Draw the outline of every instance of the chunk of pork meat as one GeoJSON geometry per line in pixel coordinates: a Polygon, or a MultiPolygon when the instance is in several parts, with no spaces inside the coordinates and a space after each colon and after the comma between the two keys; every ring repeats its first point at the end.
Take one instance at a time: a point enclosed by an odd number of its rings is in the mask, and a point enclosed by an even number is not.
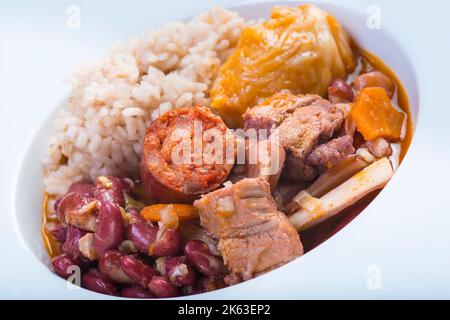
{"type": "Polygon", "coordinates": [[[270,193],[269,183],[260,178],[253,179],[247,178],[231,186],[217,190],[201,197],[202,198],[193,203],[199,212],[200,220],[203,227],[220,239],[218,247],[224,259],[225,263],[231,272],[239,275],[246,280],[286,263],[303,254],[303,248],[298,234],[289,222],[284,214],[277,210],[277,205],[270,193]]]}
{"type": "Polygon", "coordinates": [[[311,95],[299,96],[288,93],[280,92],[264,100],[257,106],[253,108],[249,108],[243,115],[244,125],[245,129],[263,129],[270,130],[277,127],[290,115],[299,108],[317,103],[320,104],[324,101],[319,95],[311,95]]]}
{"type": "Polygon", "coordinates": [[[306,106],[297,110],[290,116],[278,127],[280,140],[281,145],[293,156],[299,159],[305,159],[310,152],[321,142],[329,141],[333,136],[341,127],[348,112],[348,105],[342,104],[338,104],[334,105],[328,102],[323,105],[314,105],[306,106]]]}
{"type": "Polygon", "coordinates": [[[307,162],[315,166],[320,167],[324,169],[328,169],[335,166],[338,163],[344,159],[347,155],[355,153],[355,149],[353,146],[353,138],[347,135],[332,140],[317,147],[309,154],[307,158],[307,162]]]}
{"type": "Polygon", "coordinates": [[[286,162],[283,177],[292,180],[301,182],[314,180],[324,168],[323,161],[310,162],[309,160],[326,160],[334,163],[343,157],[355,151],[348,147],[331,152],[330,147],[340,147],[343,141],[347,142],[350,136],[338,141],[322,147],[309,159],[309,155],[319,146],[330,141],[342,127],[350,108],[348,104],[334,104],[316,95],[295,95],[284,93],[274,95],[248,111],[243,115],[246,128],[265,129],[270,128],[271,135],[278,134],[279,141],[286,151],[286,162]],[[326,155],[330,156],[329,160],[320,156],[327,149],[326,155]]]}

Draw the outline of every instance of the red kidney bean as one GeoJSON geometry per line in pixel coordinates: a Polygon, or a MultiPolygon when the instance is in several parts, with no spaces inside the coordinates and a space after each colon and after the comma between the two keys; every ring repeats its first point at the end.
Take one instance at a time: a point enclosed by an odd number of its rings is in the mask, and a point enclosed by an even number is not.
{"type": "Polygon", "coordinates": [[[118,290],[111,282],[107,280],[105,276],[96,269],[90,269],[87,273],[82,276],[82,287],[95,292],[111,295],[118,295],[118,290]]]}
{"type": "Polygon", "coordinates": [[[132,191],[133,185],[134,187],[134,182],[131,180],[127,178],[119,178],[119,180],[121,184],[122,189],[125,194],[130,194],[132,191]]]}
{"type": "Polygon", "coordinates": [[[80,250],[79,249],[79,241],[83,236],[87,234],[87,232],[85,231],[69,225],[67,228],[67,232],[66,239],[62,247],[62,251],[76,258],[80,256],[81,254],[80,250]]]}
{"type": "Polygon", "coordinates": [[[120,207],[125,207],[125,199],[124,194],[123,183],[121,179],[111,176],[105,177],[104,176],[97,178],[96,185],[94,189],[94,197],[102,203],[111,202],[117,203],[120,207]]]}
{"type": "Polygon", "coordinates": [[[353,102],[354,98],[354,95],[352,87],[343,80],[341,79],[337,79],[332,82],[332,83],[328,89],[328,100],[329,100],[333,103],[344,103],[353,102]]]}
{"type": "Polygon", "coordinates": [[[69,267],[73,266],[77,266],[81,268],[81,267],[78,261],[70,256],[66,254],[62,254],[52,259],[52,267],[56,274],[65,279],[69,277],[73,274],[73,270],[69,270],[69,267]]]}
{"type": "MultiPolygon", "coordinates": [[[[78,192],[71,192],[65,195],[59,202],[57,206],[57,211],[60,222],[65,223],[69,223],[75,226],[80,228],[82,226],[73,224],[79,223],[81,224],[91,216],[92,212],[95,208],[91,210],[84,210],[86,206],[95,200],[94,198],[90,198],[85,196],[82,192],[76,191],[78,192]],[[66,218],[70,215],[70,219],[66,218]]],[[[92,228],[89,228],[89,231],[93,231],[92,228]]]]}
{"type": "Polygon", "coordinates": [[[63,243],[66,241],[67,235],[67,227],[63,226],[58,226],[58,227],[51,231],[50,232],[53,238],[58,242],[63,243]]]}
{"type": "Polygon", "coordinates": [[[200,272],[206,275],[211,276],[217,275],[223,272],[224,266],[221,260],[217,257],[212,254],[209,249],[207,244],[202,241],[193,239],[195,240],[190,240],[185,244],[184,251],[187,261],[196,269],[200,272]]]}
{"type": "Polygon", "coordinates": [[[196,293],[195,294],[207,292],[217,290],[225,287],[225,284],[222,276],[201,276],[197,281],[193,288],[193,289],[192,293],[196,293]]]}
{"type": "Polygon", "coordinates": [[[180,237],[177,231],[170,228],[166,228],[162,229],[159,229],[160,234],[156,236],[155,240],[152,244],[152,250],[150,255],[158,257],[165,256],[169,256],[177,254],[180,250],[181,246],[181,242],[180,237]]]}
{"type": "Polygon", "coordinates": [[[156,297],[161,298],[166,298],[179,296],[180,293],[176,287],[171,284],[167,276],[154,276],[150,282],[148,286],[149,289],[156,297]]]}
{"type": "Polygon", "coordinates": [[[146,288],[151,280],[158,273],[153,268],[145,264],[141,261],[132,256],[123,256],[120,260],[121,267],[125,274],[136,283],[142,287],[146,288]]]}
{"type": "Polygon", "coordinates": [[[122,289],[121,292],[121,296],[123,297],[130,298],[145,299],[154,298],[155,296],[147,289],[142,288],[137,286],[130,286],[132,287],[127,287],[122,289]]]}
{"type": "Polygon", "coordinates": [[[365,88],[372,87],[380,87],[385,89],[389,97],[392,98],[394,95],[396,89],[395,84],[390,77],[378,71],[372,71],[359,76],[354,80],[353,85],[358,94],[360,92],[365,88]]]}
{"type": "Polygon", "coordinates": [[[157,257],[164,256],[174,255],[179,252],[181,245],[181,240],[177,231],[169,228],[165,228],[160,230],[158,226],[147,221],[141,216],[137,210],[133,209],[126,212],[130,215],[130,221],[125,230],[125,234],[126,238],[132,241],[138,250],[146,254],[157,257]]]}
{"type": "Polygon", "coordinates": [[[191,266],[187,264],[185,256],[181,256],[177,257],[170,257],[166,259],[165,264],[166,273],[168,276],[172,284],[176,286],[190,286],[194,284],[196,279],[196,275],[194,270],[191,266]]]}
{"type": "Polygon", "coordinates": [[[115,250],[110,250],[103,254],[100,258],[98,264],[99,271],[109,279],[115,282],[123,284],[129,284],[134,283],[121,268],[121,261],[122,255],[119,251],[115,250]]]}
{"type": "Polygon", "coordinates": [[[94,196],[94,189],[95,185],[93,183],[89,182],[81,181],[83,182],[76,182],[71,185],[68,190],[68,193],[73,192],[80,192],[85,196],[89,198],[93,198],[94,196]]]}
{"type": "Polygon", "coordinates": [[[146,254],[150,253],[149,252],[150,246],[156,238],[158,227],[152,224],[147,222],[136,210],[131,210],[127,212],[131,215],[131,222],[127,226],[125,230],[125,235],[127,239],[132,241],[135,245],[138,250],[146,254]]]}
{"type": "Polygon", "coordinates": [[[96,230],[94,234],[94,247],[98,257],[99,256],[103,255],[106,251],[117,248],[119,244],[123,241],[124,235],[124,225],[121,213],[119,208],[116,203],[107,202],[101,204],[100,209],[98,215],[98,224],[96,230]]]}
{"type": "Polygon", "coordinates": [[[101,203],[117,203],[116,198],[114,194],[114,191],[109,189],[105,189],[103,186],[99,187],[97,186],[95,189],[94,193],[95,199],[96,199],[101,203]]]}

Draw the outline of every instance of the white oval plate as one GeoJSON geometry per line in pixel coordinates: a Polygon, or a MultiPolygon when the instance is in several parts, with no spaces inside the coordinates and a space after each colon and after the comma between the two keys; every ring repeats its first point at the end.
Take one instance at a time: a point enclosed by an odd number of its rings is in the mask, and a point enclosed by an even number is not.
{"type": "MultiPolygon", "coordinates": [[[[349,1],[317,2],[321,7],[335,15],[364,48],[377,54],[396,72],[407,89],[411,101],[416,134],[407,157],[392,181],[361,215],[335,236],[308,254],[278,269],[251,281],[218,291],[190,297],[194,299],[225,298],[267,298],[387,298],[444,297],[448,295],[449,276],[439,268],[450,265],[450,255],[443,249],[448,250],[449,239],[443,226],[449,225],[450,219],[438,210],[440,204],[450,207],[443,191],[449,176],[448,171],[439,171],[428,161],[448,161],[448,151],[442,148],[443,144],[430,133],[438,130],[442,137],[449,137],[448,127],[439,127],[448,111],[438,109],[434,103],[430,85],[423,80],[431,78],[424,66],[434,64],[425,49],[424,25],[420,30],[411,22],[422,14],[420,7],[408,6],[408,15],[399,17],[396,11],[400,2],[373,1],[377,6],[366,6],[349,1]],[[367,15],[381,13],[381,29],[368,29],[367,15]],[[416,34],[418,38],[414,43],[412,34],[416,34]]],[[[27,29],[16,29],[24,34],[33,29],[36,35],[30,35],[20,44],[15,36],[8,34],[6,38],[16,51],[6,51],[7,58],[15,64],[5,66],[11,78],[1,80],[9,89],[5,99],[8,105],[17,106],[15,110],[8,109],[8,117],[13,120],[20,116],[27,119],[8,122],[2,130],[4,137],[11,137],[8,149],[14,157],[8,166],[15,169],[4,173],[7,178],[1,190],[7,190],[10,218],[11,224],[2,225],[0,230],[5,263],[0,278],[2,285],[0,297],[87,299],[111,298],[81,289],[67,288],[66,283],[51,273],[43,263],[48,262],[40,237],[40,205],[42,197],[42,182],[40,160],[51,131],[51,120],[58,103],[69,90],[58,83],[70,66],[91,61],[105,53],[115,40],[123,40],[140,32],[149,26],[179,19],[184,19],[210,7],[205,3],[171,5],[176,1],[166,1],[163,5],[135,3],[108,6],[102,1],[81,4],[81,30],[72,30],[62,27],[66,6],[55,7],[41,6],[29,11],[27,29]]],[[[296,4],[300,2],[272,1],[237,5],[232,7],[248,18],[267,17],[273,4],[296,4]]],[[[8,8],[17,14],[24,14],[18,5],[8,8]]],[[[216,1],[228,6],[235,1],[216,1]]],[[[14,20],[5,16],[6,21],[13,24],[14,20]]]]}

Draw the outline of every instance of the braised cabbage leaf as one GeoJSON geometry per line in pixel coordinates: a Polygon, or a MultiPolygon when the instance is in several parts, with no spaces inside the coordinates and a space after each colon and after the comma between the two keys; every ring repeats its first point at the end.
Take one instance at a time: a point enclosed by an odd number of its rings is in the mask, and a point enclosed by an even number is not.
{"type": "Polygon", "coordinates": [[[213,107],[222,117],[230,127],[240,127],[242,123],[242,115],[248,107],[254,106],[260,98],[267,97],[284,89],[288,89],[295,94],[307,93],[324,95],[331,81],[336,78],[346,78],[347,74],[354,70],[356,63],[351,47],[349,37],[335,18],[313,5],[302,5],[298,7],[289,7],[279,6],[272,9],[270,19],[265,22],[246,27],[242,32],[236,48],[227,60],[221,67],[210,92],[213,107]]]}

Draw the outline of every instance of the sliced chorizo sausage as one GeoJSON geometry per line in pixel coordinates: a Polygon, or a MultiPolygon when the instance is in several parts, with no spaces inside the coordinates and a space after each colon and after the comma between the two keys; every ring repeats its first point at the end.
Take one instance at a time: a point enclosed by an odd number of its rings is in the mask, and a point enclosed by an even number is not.
{"type": "Polygon", "coordinates": [[[169,203],[178,202],[191,202],[201,195],[217,188],[225,181],[232,168],[234,160],[234,140],[221,118],[213,114],[208,107],[197,106],[192,108],[183,108],[165,113],[151,123],[145,136],[140,167],[140,175],[144,189],[149,197],[156,201],[169,203]],[[220,143],[217,139],[221,139],[220,143]]]}

